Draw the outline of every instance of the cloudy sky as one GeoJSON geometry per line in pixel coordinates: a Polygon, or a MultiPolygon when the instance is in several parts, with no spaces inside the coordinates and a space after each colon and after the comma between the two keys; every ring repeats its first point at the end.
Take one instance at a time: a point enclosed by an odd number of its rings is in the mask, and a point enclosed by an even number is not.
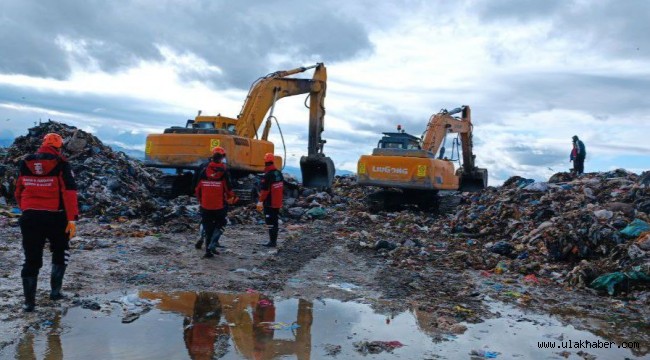
{"type": "MultiPolygon", "coordinates": [[[[624,168],[637,172],[650,169],[650,21],[650,1],[521,0],[397,1],[238,1],[204,0],[68,1],[0,0],[0,140],[21,135],[38,120],[59,120],[93,132],[107,143],[143,150],[146,134],[174,125],[182,125],[200,109],[206,114],[237,115],[252,81],[269,72],[324,62],[328,70],[327,112],[324,136],[328,141],[325,151],[340,169],[355,170],[359,154],[370,153],[383,131],[391,131],[400,123],[409,132],[420,136],[430,115],[444,108],[471,105],[473,114],[477,160],[481,167],[488,167],[493,185],[515,174],[542,180],[571,166],[568,160],[572,135],[579,135],[587,146],[586,171],[624,168]]],[[[280,100],[276,112],[287,141],[289,165],[295,165],[306,151],[308,115],[301,96],[280,100]]],[[[276,128],[271,138],[280,144],[276,128]]]]}

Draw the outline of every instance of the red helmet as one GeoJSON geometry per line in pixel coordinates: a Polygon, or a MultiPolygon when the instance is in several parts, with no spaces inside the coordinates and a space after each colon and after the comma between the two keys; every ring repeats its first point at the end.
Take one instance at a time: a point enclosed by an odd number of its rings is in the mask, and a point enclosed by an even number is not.
{"type": "Polygon", "coordinates": [[[212,148],[212,154],[215,155],[219,154],[220,155],[225,156],[226,154],[225,149],[219,146],[212,148]]]}
{"type": "Polygon", "coordinates": [[[62,147],[63,145],[63,140],[61,136],[55,133],[49,133],[44,136],[42,145],[45,146],[51,146],[57,148],[57,149],[62,147]]]}
{"type": "Polygon", "coordinates": [[[275,157],[273,153],[266,153],[264,156],[264,162],[267,163],[273,163],[275,157]]]}

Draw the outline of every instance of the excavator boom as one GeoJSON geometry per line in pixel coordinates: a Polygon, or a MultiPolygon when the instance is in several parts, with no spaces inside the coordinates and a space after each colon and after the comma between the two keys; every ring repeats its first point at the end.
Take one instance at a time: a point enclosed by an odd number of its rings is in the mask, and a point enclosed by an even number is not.
{"type": "MultiPolygon", "coordinates": [[[[324,130],[324,123],[325,109],[324,104],[327,76],[325,67],[321,62],[312,66],[277,72],[268,75],[260,79],[252,85],[243,108],[238,117],[239,121],[237,132],[239,136],[251,138],[258,136],[257,131],[269,110],[273,111],[275,102],[284,97],[308,93],[310,98],[309,115],[308,146],[307,156],[302,156],[300,162],[303,184],[307,187],[330,189],[335,171],[333,160],[323,154],[323,147],[326,141],[320,136],[324,130]],[[312,79],[303,79],[285,78],[287,76],[303,72],[315,68],[312,79]]],[[[271,113],[264,128],[261,139],[267,140],[269,130],[271,126],[271,113]]]]}

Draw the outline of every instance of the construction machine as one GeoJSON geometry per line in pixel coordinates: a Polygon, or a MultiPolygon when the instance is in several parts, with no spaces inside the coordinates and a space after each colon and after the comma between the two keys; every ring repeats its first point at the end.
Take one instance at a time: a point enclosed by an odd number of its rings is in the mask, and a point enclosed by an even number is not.
{"type": "MultiPolygon", "coordinates": [[[[195,174],[211,155],[212,148],[219,146],[223,147],[227,154],[227,164],[233,178],[234,189],[240,199],[246,201],[257,201],[256,177],[251,175],[264,173],[264,153],[275,153],[274,144],[267,140],[273,119],[277,120],[273,115],[276,102],[284,97],[307,94],[309,99],[309,114],[308,149],[307,156],[301,156],[300,163],[304,186],[323,189],[330,189],[335,171],[333,161],[322,152],[326,141],[320,136],[324,129],[325,100],[327,75],[324,64],[318,63],[312,66],[295,68],[291,70],[275,72],[260,78],[252,84],[239,115],[235,118],[220,115],[212,116],[202,115],[200,111],[194,120],[187,120],[185,127],[173,126],[164,130],[163,134],[151,134],[147,136],[145,151],[145,165],[160,168],[175,169],[176,175],[166,175],[159,179],[156,187],[160,194],[169,197],[192,193],[195,174]],[[288,77],[314,68],[312,79],[292,78],[288,77]],[[266,116],[266,122],[260,135],[258,131],[266,116]]],[[[279,169],[282,163],[282,157],[276,156],[275,164],[279,169]]]]}
{"type": "Polygon", "coordinates": [[[357,172],[359,185],[380,187],[385,189],[372,194],[367,199],[372,210],[376,210],[396,207],[406,204],[413,204],[425,209],[430,209],[438,206],[438,191],[443,190],[476,191],[486,187],[488,176],[487,169],[475,167],[475,156],[473,152],[471,111],[469,106],[464,106],[448,111],[444,108],[438,113],[431,116],[424,132],[420,138],[405,132],[398,124],[398,132],[385,132],[371,155],[364,155],[359,158],[357,172]],[[452,141],[451,158],[445,157],[445,145],[448,134],[458,134],[452,141]],[[454,162],[462,157],[462,162],[457,170],[454,166],[454,162]],[[453,159],[455,153],[458,159],[453,159]],[[461,117],[454,117],[458,113],[461,117]]]}

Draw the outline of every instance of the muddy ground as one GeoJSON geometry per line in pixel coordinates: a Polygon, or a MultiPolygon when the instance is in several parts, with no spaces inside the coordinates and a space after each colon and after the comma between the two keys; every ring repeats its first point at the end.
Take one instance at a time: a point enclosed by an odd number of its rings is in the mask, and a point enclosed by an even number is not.
{"type": "MultiPolygon", "coordinates": [[[[222,241],[226,248],[212,259],[202,259],[203,252],[194,248],[199,226],[190,231],[179,233],[157,233],[155,229],[145,231],[137,221],[109,225],[96,223],[92,220],[81,220],[78,225],[78,237],[72,241],[72,254],[63,289],[71,297],[56,304],[47,299],[49,288],[49,255],[46,251],[37,294],[37,311],[28,315],[21,311],[22,291],[19,273],[22,261],[20,233],[17,227],[9,225],[1,229],[0,258],[0,349],[14,345],[27,329],[33,329],[53,314],[69,307],[83,305],[80,301],[119,291],[126,293],[137,289],[155,291],[220,291],[241,292],[252,289],[270,296],[286,298],[357,300],[371,304],[377,312],[391,314],[410,308],[417,310],[419,324],[435,339],[443,340],[446,334],[461,333],[466,329],[460,322],[475,323],[496,315],[487,311],[488,303],[498,301],[514,304],[524,309],[554,314],[566,324],[590,331],[611,341],[637,341],[642,345],[635,355],[648,354],[650,341],[650,310],[644,305],[644,299],[624,299],[599,296],[584,290],[569,291],[551,281],[525,282],[517,275],[503,275],[437,266],[436,261],[413,270],[394,267],[381,252],[357,247],[358,242],[345,238],[351,226],[335,217],[306,223],[282,225],[278,249],[269,249],[259,245],[268,239],[263,225],[229,225],[222,241]],[[122,235],[135,234],[139,237],[115,236],[119,228],[122,235]]],[[[441,258],[454,255],[442,251],[435,255],[441,258]]]]}

